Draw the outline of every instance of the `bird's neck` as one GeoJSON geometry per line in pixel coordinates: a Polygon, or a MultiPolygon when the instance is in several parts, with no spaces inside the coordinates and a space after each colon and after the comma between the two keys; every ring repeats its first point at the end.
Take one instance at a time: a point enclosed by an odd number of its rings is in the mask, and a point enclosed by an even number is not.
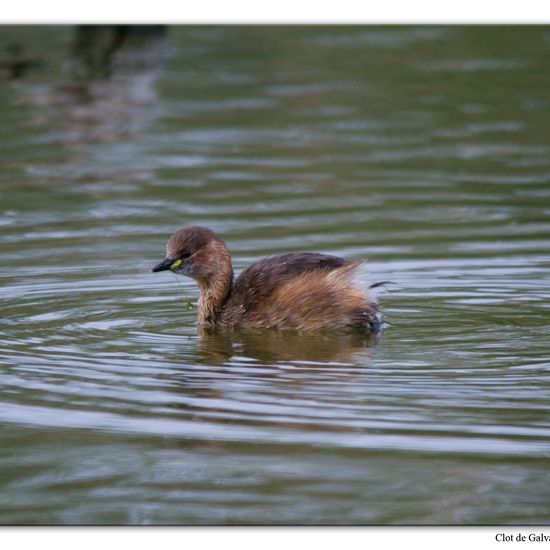
{"type": "Polygon", "coordinates": [[[200,293],[198,303],[198,316],[197,321],[199,326],[210,326],[219,324],[220,315],[228,298],[232,288],[233,282],[233,271],[230,263],[228,268],[213,275],[207,279],[199,280],[198,282],[200,293]]]}

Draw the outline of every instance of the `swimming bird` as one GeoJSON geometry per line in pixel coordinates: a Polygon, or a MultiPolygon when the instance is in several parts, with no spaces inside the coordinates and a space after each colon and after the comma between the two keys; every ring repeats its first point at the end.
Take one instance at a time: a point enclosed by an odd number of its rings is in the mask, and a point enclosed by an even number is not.
{"type": "Polygon", "coordinates": [[[199,293],[197,322],[200,327],[232,327],[248,329],[285,329],[303,331],[359,329],[368,333],[378,332],[381,326],[382,312],[371,289],[384,283],[378,283],[368,286],[361,281],[364,262],[359,260],[347,260],[335,256],[310,252],[288,253],[268,257],[255,262],[249,266],[235,279],[230,254],[223,240],[207,227],[191,226],[175,232],[169,239],[166,246],[166,257],[150,270],[154,272],[169,270],[177,274],[193,278],[198,283],[199,293]]]}

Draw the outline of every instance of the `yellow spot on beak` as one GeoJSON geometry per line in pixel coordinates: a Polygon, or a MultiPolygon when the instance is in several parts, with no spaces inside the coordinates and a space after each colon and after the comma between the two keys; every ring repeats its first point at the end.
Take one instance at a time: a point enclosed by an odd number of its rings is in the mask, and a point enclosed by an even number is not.
{"type": "Polygon", "coordinates": [[[182,259],[177,259],[170,265],[170,269],[173,270],[177,269],[182,263],[182,259]]]}

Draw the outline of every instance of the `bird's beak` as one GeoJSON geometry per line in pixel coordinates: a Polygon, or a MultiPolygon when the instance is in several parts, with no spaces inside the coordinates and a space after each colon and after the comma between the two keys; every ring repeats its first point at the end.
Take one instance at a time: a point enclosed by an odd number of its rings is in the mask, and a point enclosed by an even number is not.
{"type": "Polygon", "coordinates": [[[172,266],[172,264],[176,261],[172,258],[165,258],[151,269],[152,272],[159,272],[165,270],[169,270],[172,266]]]}

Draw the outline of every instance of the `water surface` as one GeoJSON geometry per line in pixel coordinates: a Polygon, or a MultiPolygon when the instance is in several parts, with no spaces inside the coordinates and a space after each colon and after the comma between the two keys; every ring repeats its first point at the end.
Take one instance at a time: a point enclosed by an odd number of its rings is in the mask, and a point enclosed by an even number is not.
{"type": "Polygon", "coordinates": [[[162,62],[116,63],[110,78],[85,84],[75,80],[68,65],[72,31],[69,27],[1,28],[0,42],[23,41],[26,55],[40,61],[21,78],[0,85],[0,295],[2,314],[0,325],[0,524],[547,524],[550,520],[550,486],[546,481],[550,459],[550,168],[549,29],[545,27],[172,27],[160,47],[162,62]],[[368,259],[371,279],[396,282],[381,298],[388,326],[377,343],[348,335],[245,334],[198,336],[194,323],[197,291],[193,281],[148,269],[163,257],[165,240],[174,230],[189,224],[208,225],[226,239],[237,271],[267,254],[305,250],[368,259]]]}

